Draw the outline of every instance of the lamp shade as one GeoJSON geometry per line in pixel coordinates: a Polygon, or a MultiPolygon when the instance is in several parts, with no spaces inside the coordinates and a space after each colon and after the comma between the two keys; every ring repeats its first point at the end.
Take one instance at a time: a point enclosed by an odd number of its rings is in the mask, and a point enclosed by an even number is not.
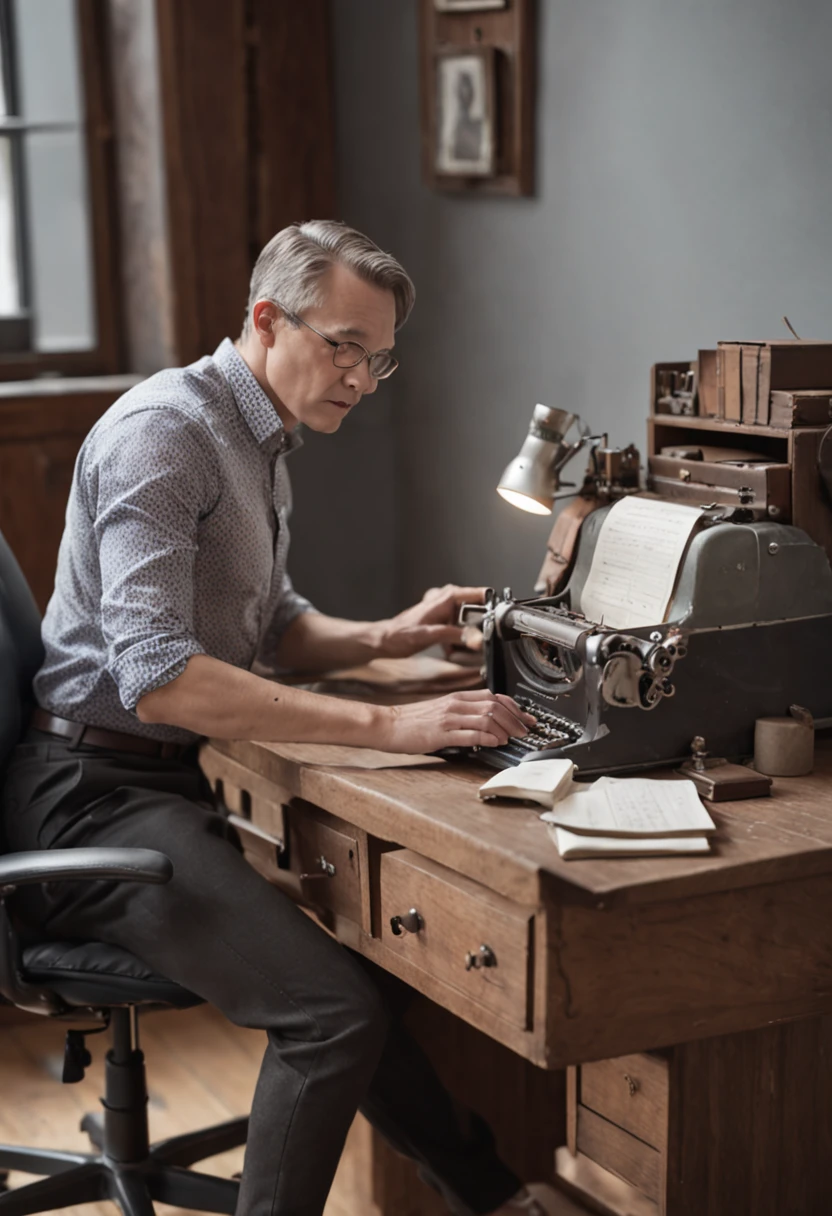
{"type": "Polygon", "coordinates": [[[536,404],[528,434],[519,453],[508,465],[498,483],[497,492],[511,504],[533,513],[546,514],[551,513],[555,496],[560,486],[559,472],[581,444],[564,443],[564,436],[577,418],[569,412],[536,404]]]}

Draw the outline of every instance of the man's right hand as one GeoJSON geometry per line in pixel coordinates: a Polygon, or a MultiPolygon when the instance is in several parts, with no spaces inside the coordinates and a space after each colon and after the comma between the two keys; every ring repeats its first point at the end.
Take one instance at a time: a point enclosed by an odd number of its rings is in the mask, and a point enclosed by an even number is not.
{"type": "Polygon", "coordinates": [[[511,697],[485,690],[451,693],[440,698],[389,707],[381,712],[377,740],[369,744],[386,751],[413,754],[428,754],[447,747],[493,747],[505,744],[509,738],[523,736],[535,723],[535,718],[522,710],[511,697]]]}

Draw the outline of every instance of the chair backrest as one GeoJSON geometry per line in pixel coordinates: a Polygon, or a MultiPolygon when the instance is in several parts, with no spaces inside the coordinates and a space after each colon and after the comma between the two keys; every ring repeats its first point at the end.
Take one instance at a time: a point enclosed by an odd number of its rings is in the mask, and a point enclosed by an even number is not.
{"type": "Polygon", "coordinates": [[[0,769],[19,739],[30,709],[32,700],[32,681],[42,662],[43,652],[40,629],[40,613],[16,559],[4,538],[0,533],[0,769]]]}

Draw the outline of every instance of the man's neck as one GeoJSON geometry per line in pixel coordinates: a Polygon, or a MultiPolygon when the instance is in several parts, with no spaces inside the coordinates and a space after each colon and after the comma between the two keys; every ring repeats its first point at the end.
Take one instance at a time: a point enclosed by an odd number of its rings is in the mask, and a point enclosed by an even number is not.
{"type": "Polygon", "coordinates": [[[270,387],[266,375],[266,352],[257,340],[246,339],[241,337],[234,342],[235,348],[244,360],[262,389],[275,409],[287,433],[291,433],[297,425],[297,420],[291,413],[270,387]]]}

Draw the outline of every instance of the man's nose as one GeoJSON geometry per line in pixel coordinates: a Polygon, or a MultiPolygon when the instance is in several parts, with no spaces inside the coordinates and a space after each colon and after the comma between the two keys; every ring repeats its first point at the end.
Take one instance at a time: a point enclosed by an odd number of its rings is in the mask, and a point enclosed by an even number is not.
{"type": "Polygon", "coordinates": [[[353,391],[364,395],[372,393],[377,389],[378,381],[370,374],[367,360],[363,359],[361,363],[349,369],[344,377],[345,384],[353,391]]]}

